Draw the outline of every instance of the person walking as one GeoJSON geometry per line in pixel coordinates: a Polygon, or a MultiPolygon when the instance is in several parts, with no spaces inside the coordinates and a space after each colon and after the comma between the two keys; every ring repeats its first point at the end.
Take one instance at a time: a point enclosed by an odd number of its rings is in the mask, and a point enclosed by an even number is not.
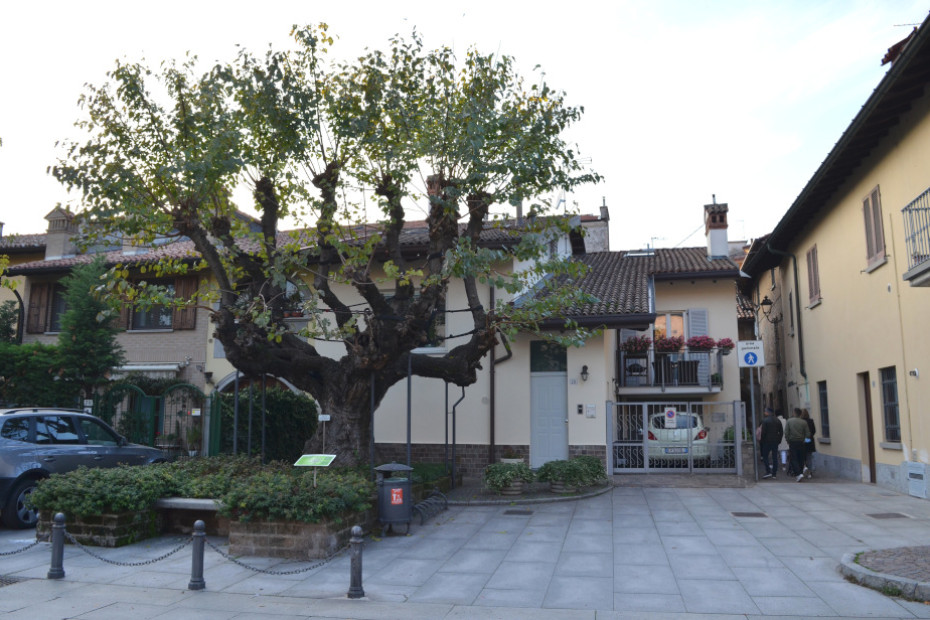
{"type": "Polygon", "coordinates": [[[785,437],[789,446],[789,455],[791,462],[792,471],[796,473],[796,481],[801,482],[807,472],[807,468],[804,464],[804,460],[806,452],[805,440],[811,437],[810,429],[805,420],[801,417],[801,413],[800,409],[794,409],[794,415],[786,422],[785,433],[785,437]]]}
{"type": "Polygon", "coordinates": [[[776,414],[776,418],[779,422],[782,428],[782,438],[778,447],[778,451],[782,468],[784,471],[788,472],[788,460],[787,456],[789,447],[787,441],[784,436],[784,432],[786,425],[786,417],[783,412],[779,411],[776,414]]]}
{"type": "Polygon", "coordinates": [[[763,461],[765,465],[766,472],[763,478],[776,478],[778,469],[778,447],[783,438],[784,430],[779,419],[775,417],[773,409],[767,406],[764,410],[764,417],[761,424],[760,441],[763,461]]]}
{"type": "Polygon", "coordinates": [[[804,408],[801,412],[801,416],[806,422],[810,430],[810,436],[805,443],[806,448],[805,457],[805,470],[807,478],[811,478],[813,469],[813,454],[816,450],[815,436],[816,434],[816,426],[814,421],[810,415],[808,409],[804,408]]]}

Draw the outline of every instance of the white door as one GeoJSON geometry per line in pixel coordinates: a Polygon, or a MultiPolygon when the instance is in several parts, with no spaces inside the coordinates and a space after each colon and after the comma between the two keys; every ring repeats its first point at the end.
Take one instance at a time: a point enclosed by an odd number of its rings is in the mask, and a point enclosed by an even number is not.
{"type": "Polygon", "coordinates": [[[530,466],[536,468],[551,460],[568,459],[567,417],[567,372],[533,372],[531,376],[531,433],[530,466]]]}

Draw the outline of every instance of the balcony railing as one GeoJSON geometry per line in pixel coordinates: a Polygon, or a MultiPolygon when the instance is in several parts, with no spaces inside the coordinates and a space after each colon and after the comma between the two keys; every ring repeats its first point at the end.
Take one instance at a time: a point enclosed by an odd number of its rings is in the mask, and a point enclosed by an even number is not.
{"type": "Polygon", "coordinates": [[[930,188],[902,210],[904,220],[905,238],[907,258],[907,271],[904,275],[904,279],[908,281],[914,286],[930,286],[930,188]]]}
{"type": "Polygon", "coordinates": [[[685,351],[677,353],[657,352],[651,349],[643,353],[634,353],[618,352],[618,389],[631,388],[652,388],[662,391],[668,388],[700,389],[711,391],[722,389],[723,385],[722,358],[725,353],[720,349],[713,349],[709,351],[685,351]]]}

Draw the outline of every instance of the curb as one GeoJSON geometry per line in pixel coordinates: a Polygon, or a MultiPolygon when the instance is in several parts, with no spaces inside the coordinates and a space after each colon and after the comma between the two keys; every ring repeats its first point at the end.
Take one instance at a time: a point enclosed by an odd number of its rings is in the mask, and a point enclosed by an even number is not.
{"type": "Polygon", "coordinates": [[[611,483],[604,486],[582,494],[566,496],[561,496],[534,498],[526,498],[520,499],[520,496],[516,496],[505,499],[483,499],[455,500],[449,499],[446,505],[453,506],[505,506],[514,505],[556,503],[580,500],[598,496],[608,492],[615,488],[611,483]]]}
{"type": "Polygon", "coordinates": [[[890,574],[876,572],[857,563],[856,558],[862,551],[844,554],[838,569],[841,574],[861,585],[878,591],[889,596],[893,596],[918,601],[930,601],[930,583],[915,580],[890,574]],[[889,594],[896,590],[897,594],[889,594]]]}

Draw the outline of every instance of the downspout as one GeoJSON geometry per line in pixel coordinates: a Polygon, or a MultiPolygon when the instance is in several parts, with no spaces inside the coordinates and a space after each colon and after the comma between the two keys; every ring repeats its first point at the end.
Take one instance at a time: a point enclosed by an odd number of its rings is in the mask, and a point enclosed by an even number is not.
{"type": "Polygon", "coordinates": [[[771,246],[769,240],[766,240],[765,246],[768,251],[778,256],[789,257],[792,259],[794,276],[794,294],[796,311],[799,357],[799,370],[806,383],[807,379],[804,351],[800,301],[799,286],[799,274],[796,256],[791,253],[778,250],[771,246]]]}
{"type": "MultiPolygon", "coordinates": [[[[496,365],[505,362],[513,357],[512,351],[508,341],[504,335],[500,334],[502,342],[507,351],[506,355],[500,359],[496,359],[496,347],[492,346],[490,353],[490,359],[489,396],[490,400],[489,415],[489,441],[488,464],[493,463],[496,444],[495,432],[496,412],[496,365]]],[[[495,296],[496,290],[494,286],[489,287],[490,300],[489,304],[493,312],[495,305],[495,296]]]]}

